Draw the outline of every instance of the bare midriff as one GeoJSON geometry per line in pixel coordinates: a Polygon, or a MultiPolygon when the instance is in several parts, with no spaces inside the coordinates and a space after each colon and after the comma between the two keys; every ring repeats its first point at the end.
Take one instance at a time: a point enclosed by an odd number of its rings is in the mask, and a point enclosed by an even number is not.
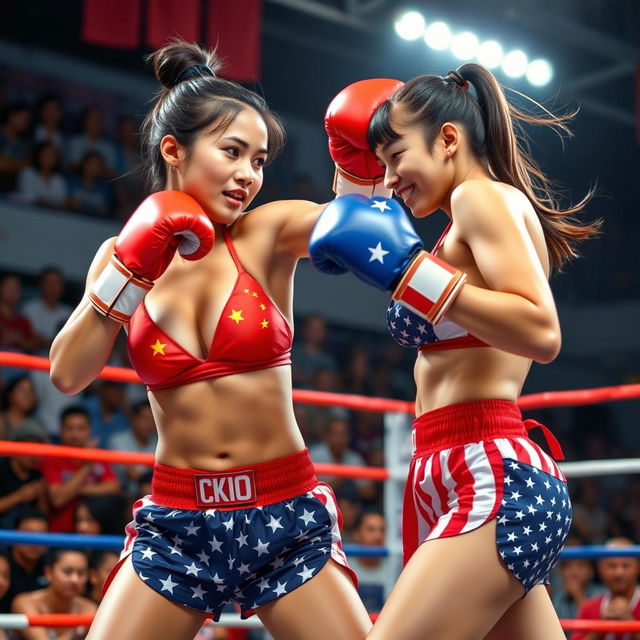
{"type": "Polygon", "coordinates": [[[289,365],[227,376],[149,393],[159,438],[155,461],[168,466],[218,471],[238,466],[251,465],[296,453],[305,447],[293,413],[291,374],[289,365]]]}
{"type": "Polygon", "coordinates": [[[416,415],[450,404],[474,400],[489,399],[502,399],[515,402],[519,395],[531,365],[531,360],[490,347],[456,349],[419,353],[413,370],[417,388],[416,415]]]}

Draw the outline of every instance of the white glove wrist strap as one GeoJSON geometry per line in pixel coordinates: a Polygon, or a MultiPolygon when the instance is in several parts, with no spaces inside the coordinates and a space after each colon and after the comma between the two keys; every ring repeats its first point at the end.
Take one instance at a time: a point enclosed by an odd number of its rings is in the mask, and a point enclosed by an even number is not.
{"type": "Polygon", "coordinates": [[[392,197],[392,191],[384,187],[383,181],[382,177],[374,179],[362,179],[351,174],[336,165],[334,179],[333,190],[337,197],[349,194],[359,194],[369,198],[376,196],[388,198],[392,197]]]}
{"type": "Polygon", "coordinates": [[[89,293],[89,299],[96,310],[101,314],[123,323],[128,322],[147,292],[153,287],[153,283],[135,276],[114,254],[110,261],[95,282],[89,293]]]}
{"type": "Polygon", "coordinates": [[[435,256],[425,251],[421,251],[408,268],[392,295],[393,299],[398,301],[408,308],[435,325],[441,320],[459,293],[467,278],[467,274],[461,272],[435,256]]]}

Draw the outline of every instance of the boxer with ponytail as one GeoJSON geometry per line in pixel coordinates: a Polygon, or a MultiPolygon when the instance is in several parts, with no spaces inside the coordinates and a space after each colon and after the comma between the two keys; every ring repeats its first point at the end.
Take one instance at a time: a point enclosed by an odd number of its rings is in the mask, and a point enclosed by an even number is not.
{"type": "MultiPolygon", "coordinates": [[[[443,76],[422,75],[392,90],[379,91],[376,109],[350,128],[351,139],[368,139],[368,151],[376,156],[381,169],[369,172],[379,191],[341,196],[325,207],[311,235],[310,260],[321,271],[334,274],[350,271],[368,284],[392,293],[386,321],[396,342],[416,351],[415,378],[417,390],[412,457],[404,498],[402,527],[405,567],[367,639],[508,640],[561,640],[565,637],[545,586],[571,525],[571,506],[565,478],[554,459],[562,459],[561,447],[545,426],[523,418],[516,403],[533,361],[549,363],[558,355],[561,343],[560,325],[548,278],[578,254],[578,244],[597,233],[600,222],[583,223],[576,219],[592,197],[590,192],[574,206],[561,207],[550,180],[529,155],[520,124],[550,126],[566,134],[569,116],[556,116],[539,105],[540,115],[527,114],[509,103],[497,79],[481,65],[467,64],[443,76]],[[380,191],[387,188],[419,219],[441,208],[450,220],[434,249],[427,252],[399,202],[380,191]],[[528,438],[527,431],[542,426],[552,456],[528,438]]],[[[353,110],[342,109],[347,100],[339,100],[333,118],[350,121],[353,110]]],[[[360,87],[358,82],[341,92],[348,97],[360,87]]]]}

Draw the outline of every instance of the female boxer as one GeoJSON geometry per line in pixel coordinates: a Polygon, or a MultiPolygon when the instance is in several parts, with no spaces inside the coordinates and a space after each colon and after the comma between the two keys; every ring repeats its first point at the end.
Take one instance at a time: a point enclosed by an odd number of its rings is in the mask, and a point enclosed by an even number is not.
{"type": "Polygon", "coordinates": [[[119,330],[125,326],[131,363],[147,386],[159,434],[152,494],[136,503],[119,565],[89,633],[90,640],[111,639],[193,638],[206,617],[217,618],[227,602],[238,601],[245,617],[255,611],[275,638],[363,638],[371,625],[340,546],[339,514],[331,489],[316,479],[292,410],[290,362],[293,276],[297,260],[307,253],[308,238],[321,207],[305,201],[276,202],[245,213],[263,183],[263,166],[276,155],[285,138],[279,121],[258,95],[218,76],[214,53],[177,40],[151,56],[156,75],[164,87],[143,126],[142,140],[149,176],[156,192],[141,204],[116,238],[105,242],[89,269],[85,296],[51,347],[51,376],[58,389],[75,394],[91,382],[105,365],[119,330]]]}
{"type": "MultiPolygon", "coordinates": [[[[389,98],[382,96],[373,117],[360,122],[360,139],[352,145],[364,152],[366,139],[384,169],[384,185],[402,199],[415,217],[422,218],[441,208],[451,221],[431,254],[426,251],[396,200],[347,195],[326,206],[311,237],[311,259],[315,266],[330,273],[350,270],[370,284],[393,292],[387,320],[391,333],[404,346],[416,349],[417,417],[413,425],[413,456],[404,501],[403,538],[406,566],[368,638],[460,640],[560,640],[564,635],[543,584],[561,549],[572,518],[565,478],[554,461],[526,436],[533,421],[523,421],[516,402],[532,362],[550,363],[560,350],[560,327],[548,280],[551,271],[576,255],[576,243],[595,234],[598,224],[579,226],[571,217],[583,208],[589,196],[569,210],[560,209],[545,175],[523,151],[513,125],[518,121],[551,125],[566,131],[565,117],[529,117],[509,105],[497,80],[487,69],[470,63],[444,77],[425,75],[409,81],[389,98]]],[[[358,82],[341,93],[327,117],[334,158],[344,173],[375,182],[381,170],[351,163],[339,123],[361,103],[358,82]]]]}

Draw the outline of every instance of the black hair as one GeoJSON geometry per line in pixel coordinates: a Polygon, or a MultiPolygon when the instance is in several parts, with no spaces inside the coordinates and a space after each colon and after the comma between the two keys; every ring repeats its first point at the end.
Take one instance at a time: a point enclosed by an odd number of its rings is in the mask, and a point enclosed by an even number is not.
{"type": "MultiPolygon", "coordinates": [[[[5,412],[9,407],[10,396],[16,387],[25,380],[29,381],[34,391],[34,398],[35,396],[35,387],[32,380],[29,375],[20,375],[10,380],[6,385],[2,391],[2,394],[0,398],[0,409],[5,412]]],[[[27,415],[32,415],[37,407],[37,397],[34,404],[34,405],[27,415]]]]}
{"type": "Polygon", "coordinates": [[[106,558],[110,555],[115,555],[117,558],[119,555],[118,551],[111,549],[97,549],[91,551],[89,555],[89,570],[97,570],[102,564],[106,558]]]}
{"type": "Polygon", "coordinates": [[[12,520],[13,529],[18,529],[25,520],[40,520],[45,522],[49,529],[49,518],[44,512],[36,507],[29,505],[23,505],[16,510],[12,520]]]}
{"type": "Polygon", "coordinates": [[[276,157],[284,145],[285,134],[281,121],[269,108],[265,100],[254,92],[234,82],[216,76],[221,65],[214,50],[209,50],[196,43],[189,43],[180,39],[173,39],[170,43],[150,55],[148,59],[152,64],[156,77],[163,86],[152,109],[143,122],[141,136],[143,163],[149,185],[152,190],[163,189],[167,178],[165,163],[160,150],[160,142],[167,135],[171,135],[190,152],[198,136],[205,130],[212,132],[222,131],[234,121],[241,111],[248,107],[253,109],[263,118],[268,132],[267,164],[276,157]]]}
{"type": "Polygon", "coordinates": [[[581,224],[573,216],[581,211],[593,195],[593,189],[578,203],[566,209],[560,208],[553,184],[537,165],[529,153],[527,137],[522,127],[523,123],[549,126],[561,134],[571,134],[566,124],[575,114],[556,115],[529,98],[545,114],[538,116],[527,113],[509,103],[500,84],[491,72],[480,64],[468,63],[446,76],[424,75],[414,78],[401,87],[373,113],[368,132],[368,142],[371,150],[400,138],[391,123],[391,110],[394,105],[401,106],[404,123],[411,126],[418,125],[423,127],[427,146],[430,150],[443,124],[453,121],[462,125],[472,151],[485,165],[492,178],[515,187],[525,194],[535,209],[543,229],[552,266],[558,269],[568,260],[579,255],[575,245],[598,233],[602,221],[581,224]]]}
{"type": "Polygon", "coordinates": [[[136,402],[132,405],[131,412],[133,416],[139,415],[144,409],[151,408],[149,401],[144,399],[136,402]]]}
{"type": "Polygon", "coordinates": [[[61,411],[60,416],[60,423],[63,423],[68,416],[73,415],[82,415],[86,418],[89,423],[91,423],[90,415],[86,408],[80,404],[76,404],[67,407],[61,411]]]}
{"type": "Polygon", "coordinates": [[[61,167],[60,159],[60,155],[58,150],[56,146],[50,140],[45,140],[38,143],[34,148],[31,155],[32,165],[36,170],[41,171],[42,165],[40,157],[42,153],[46,148],[50,147],[54,149],[56,153],[58,159],[52,170],[55,171],[59,171],[61,167]]]}
{"type": "Polygon", "coordinates": [[[58,547],[52,547],[46,550],[44,557],[44,567],[52,567],[60,560],[62,556],[68,553],[80,554],[84,557],[88,565],[88,557],[85,551],[77,549],[58,547]]]}
{"type": "Polygon", "coordinates": [[[359,512],[353,526],[353,530],[359,529],[366,517],[370,515],[376,515],[382,517],[384,521],[384,514],[379,509],[371,508],[367,508],[359,512]]]}
{"type": "Polygon", "coordinates": [[[125,514],[126,504],[125,499],[119,494],[106,494],[108,495],[92,496],[83,498],[76,506],[76,513],[80,506],[84,505],[87,508],[94,520],[98,521],[101,535],[121,535],[128,519],[125,514]]]}

